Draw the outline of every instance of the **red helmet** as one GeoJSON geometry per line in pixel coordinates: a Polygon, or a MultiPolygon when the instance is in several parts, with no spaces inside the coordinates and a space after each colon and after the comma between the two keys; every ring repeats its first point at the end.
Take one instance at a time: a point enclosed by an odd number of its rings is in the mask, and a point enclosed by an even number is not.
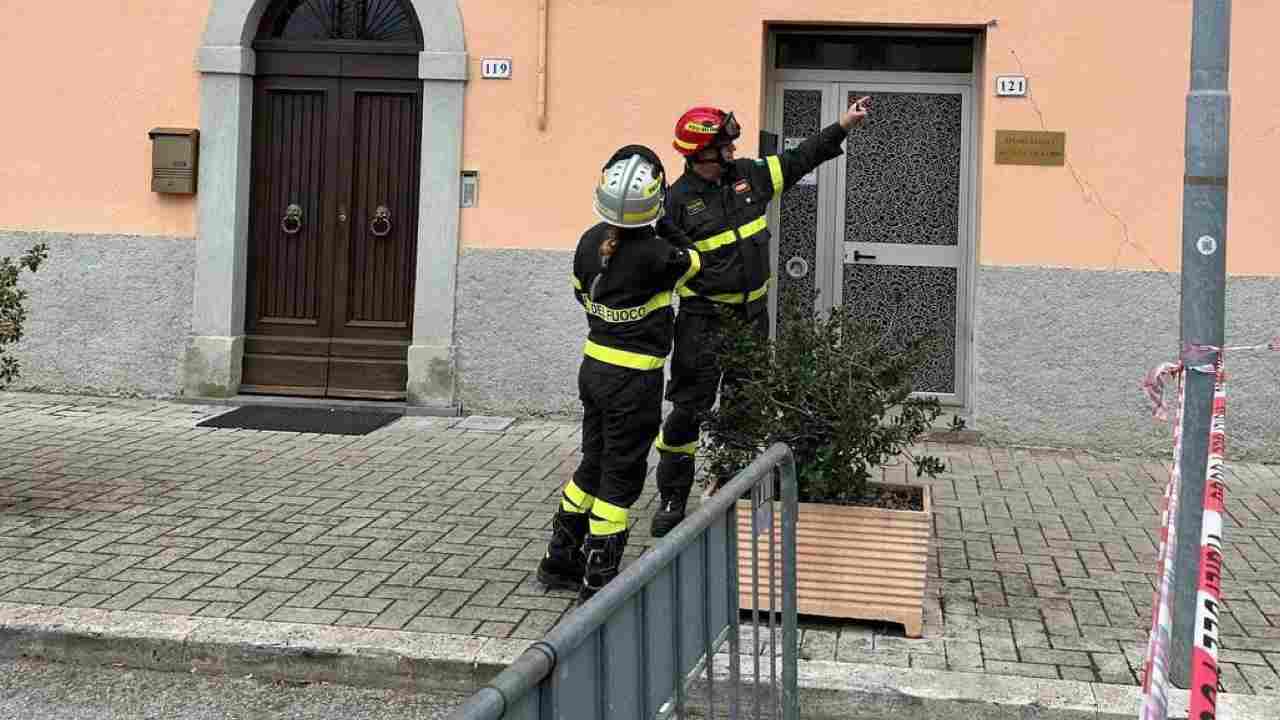
{"type": "Polygon", "coordinates": [[[690,109],[680,117],[676,125],[673,146],[678,152],[687,157],[694,156],[706,148],[730,144],[739,137],[741,130],[732,112],[726,112],[714,107],[701,106],[690,109]]]}

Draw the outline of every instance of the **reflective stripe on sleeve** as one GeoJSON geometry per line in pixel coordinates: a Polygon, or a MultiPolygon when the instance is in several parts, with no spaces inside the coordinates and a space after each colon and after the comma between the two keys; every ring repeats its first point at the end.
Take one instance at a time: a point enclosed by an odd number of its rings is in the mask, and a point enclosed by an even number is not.
{"type": "Polygon", "coordinates": [[[783,190],[785,182],[780,160],[777,156],[768,156],[767,162],[771,177],[775,196],[783,190]]]}

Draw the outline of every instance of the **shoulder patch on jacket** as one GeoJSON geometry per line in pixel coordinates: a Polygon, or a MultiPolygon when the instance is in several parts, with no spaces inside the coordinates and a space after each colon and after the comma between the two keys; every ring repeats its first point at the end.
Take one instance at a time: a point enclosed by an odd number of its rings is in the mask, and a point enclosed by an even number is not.
{"type": "Polygon", "coordinates": [[[690,215],[695,215],[705,210],[706,208],[705,202],[700,198],[696,198],[685,205],[686,212],[690,215]]]}

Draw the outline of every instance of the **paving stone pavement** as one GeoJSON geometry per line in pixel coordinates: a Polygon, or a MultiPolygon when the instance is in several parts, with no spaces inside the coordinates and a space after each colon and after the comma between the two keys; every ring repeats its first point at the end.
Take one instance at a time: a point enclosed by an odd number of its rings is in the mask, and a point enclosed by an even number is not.
{"type": "MultiPolygon", "coordinates": [[[[227,408],[155,401],[0,393],[0,601],[527,639],[540,638],[572,606],[572,593],[544,591],[531,576],[542,553],[559,486],[575,468],[579,436],[573,423],[523,420],[500,433],[458,430],[459,419],[407,417],[363,437],[196,428],[196,423],[227,408]]],[[[1080,452],[929,443],[918,450],[942,456],[949,470],[934,481],[935,543],[930,564],[925,639],[906,639],[900,626],[804,619],[801,656],[812,659],[1136,685],[1149,621],[1158,523],[1157,504],[1168,474],[1166,463],[1106,458],[1080,452]]],[[[1230,464],[1223,628],[1225,685],[1233,693],[1280,694],[1280,466],[1230,464]]],[[[646,526],[654,505],[652,481],[638,504],[630,559],[651,545],[646,526]]],[[[886,468],[889,479],[910,477],[908,467],[886,468]]]]}

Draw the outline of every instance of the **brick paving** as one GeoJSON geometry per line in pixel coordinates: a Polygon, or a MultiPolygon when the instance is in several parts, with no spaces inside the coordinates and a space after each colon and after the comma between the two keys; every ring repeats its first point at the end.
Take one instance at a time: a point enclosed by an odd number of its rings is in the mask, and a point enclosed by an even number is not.
{"type": "MultiPolygon", "coordinates": [[[[520,421],[502,433],[461,430],[454,419],[405,418],[365,436],[333,436],[196,428],[196,422],[228,409],[153,401],[0,393],[0,601],[533,639],[548,631],[571,605],[572,593],[545,592],[533,579],[559,486],[576,465],[577,427],[570,422],[520,421]]],[[[808,659],[1135,684],[1143,653],[1151,600],[1158,501],[1168,470],[1162,462],[1105,458],[1079,452],[932,444],[923,449],[942,455],[950,469],[934,482],[936,526],[924,639],[905,639],[899,626],[805,619],[801,652],[808,659]]],[[[1223,661],[1228,692],[1280,695],[1280,466],[1231,464],[1229,481],[1223,661]]],[[[645,550],[653,483],[640,500],[630,558],[645,550]]]]}

